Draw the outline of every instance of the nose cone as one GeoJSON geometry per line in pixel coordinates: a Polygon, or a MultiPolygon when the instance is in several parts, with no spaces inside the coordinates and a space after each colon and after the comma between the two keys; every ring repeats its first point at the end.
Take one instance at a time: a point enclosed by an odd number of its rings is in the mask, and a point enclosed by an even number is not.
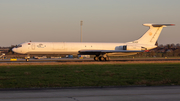
{"type": "Polygon", "coordinates": [[[12,49],[13,52],[17,52],[17,49],[15,48],[12,49]]]}

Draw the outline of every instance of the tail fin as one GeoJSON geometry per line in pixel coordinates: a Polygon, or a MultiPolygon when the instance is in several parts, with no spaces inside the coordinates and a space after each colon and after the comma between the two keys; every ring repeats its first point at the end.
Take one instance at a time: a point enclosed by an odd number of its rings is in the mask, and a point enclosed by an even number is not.
{"type": "Polygon", "coordinates": [[[131,43],[137,43],[146,44],[155,45],[155,43],[156,43],[159,36],[164,26],[165,27],[170,26],[174,26],[174,24],[142,24],[145,26],[149,26],[150,28],[142,37],[137,40],[136,40],[131,43]]]}

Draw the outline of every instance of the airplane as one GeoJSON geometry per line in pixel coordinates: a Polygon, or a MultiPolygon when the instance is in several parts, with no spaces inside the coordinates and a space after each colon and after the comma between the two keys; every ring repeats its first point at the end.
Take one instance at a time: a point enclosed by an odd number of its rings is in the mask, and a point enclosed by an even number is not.
{"type": "Polygon", "coordinates": [[[95,55],[94,60],[97,61],[106,61],[110,60],[109,56],[121,56],[134,55],[140,52],[144,52],[144,51],[152,49],[158,47],[155,45],[161,32],[164,26],[165,27],[170,26],[174,26],[174,24],[144,24],[142,25],[150,27],[149,28],[149,29],[143,36],[138,39],[131,42],[121,43],[105,43],[85,42],[26,42],[18,45],[14,48],[12,50],[13,52],[21,54],[27,54],[26,62],[27,61],[29,61],[30,55],[31,54],[56,54],[77,55],[95,55]]]}

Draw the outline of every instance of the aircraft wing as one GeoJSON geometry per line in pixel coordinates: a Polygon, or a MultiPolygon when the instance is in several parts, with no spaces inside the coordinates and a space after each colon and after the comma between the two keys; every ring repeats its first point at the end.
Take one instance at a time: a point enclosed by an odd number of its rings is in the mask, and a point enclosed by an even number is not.
{"type": "Polygon", "coordinates": [[[144,52],[144,50],[81,50],[80,49],[79,54],[84,55],[95,55],[99,54],[112,53],[133,53],[144,52]]]}

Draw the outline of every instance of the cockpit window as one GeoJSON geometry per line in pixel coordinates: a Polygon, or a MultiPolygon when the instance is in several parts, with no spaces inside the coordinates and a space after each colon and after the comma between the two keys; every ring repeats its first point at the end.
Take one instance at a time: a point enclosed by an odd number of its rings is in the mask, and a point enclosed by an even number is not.
{"type": "Polygon", "coordinates": [[[22,47],[22,45],[17,45],[16,48],[22,47]]]}

